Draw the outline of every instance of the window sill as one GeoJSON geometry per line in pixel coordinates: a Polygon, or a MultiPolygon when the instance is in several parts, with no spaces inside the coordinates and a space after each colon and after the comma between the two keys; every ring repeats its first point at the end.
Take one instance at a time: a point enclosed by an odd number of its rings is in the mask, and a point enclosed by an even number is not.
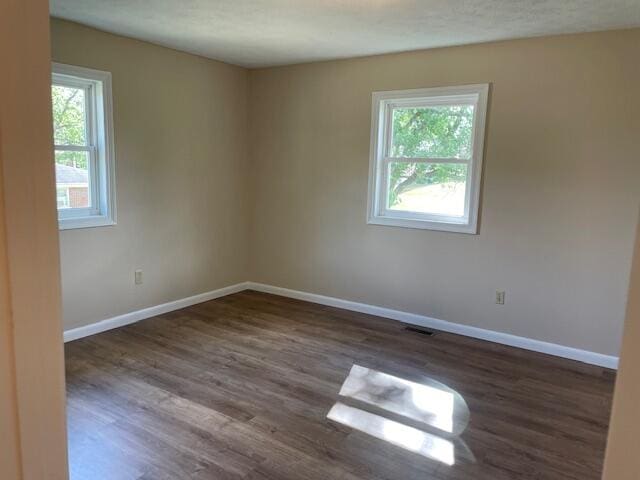
{"type": "Polygon", "coordinates": [[[91,216],[87,217],[67,218],[58,218],[59,230],[67,230],[99,227],[112,226],[116,225],[115,219],[105,216],[91,216]]]}
{"type": "Polygon", "coordinates": [[[376,216],[368,218],[367,224],[396,227],[439,231],[468,234],[473,235],[477,235],[477,226],[473,224],[465,223],[458,224],[454,223],[433,221],[422,220],[402,218],[376,216]]]}

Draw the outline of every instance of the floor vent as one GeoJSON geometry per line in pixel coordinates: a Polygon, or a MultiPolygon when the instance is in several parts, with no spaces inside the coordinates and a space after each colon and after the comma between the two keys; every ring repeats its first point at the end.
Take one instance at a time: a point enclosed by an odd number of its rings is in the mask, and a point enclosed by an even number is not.
{"type": "Polygon", "coordinates": [[[409,326],[405,327],[406,332],[407,331],[417,333],[428,336],[434,336],[436,332],[422,328],[418,327],[409,326]]]}

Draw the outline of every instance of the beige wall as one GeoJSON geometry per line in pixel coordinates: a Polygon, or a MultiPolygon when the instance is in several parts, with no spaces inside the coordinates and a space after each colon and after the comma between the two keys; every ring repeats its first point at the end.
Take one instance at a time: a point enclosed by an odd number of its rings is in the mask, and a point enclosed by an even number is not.
{"type": "Polygon", "coordinates": [[[636,214],[640,200],[638,142],[640,127],[640,30],[635,30],[523,40],[251,71],[250,75],[252,206],[251,280],[382,306],[617,356],[622,328],[636,214]],[[480,230],[477,236],[369,225],[365,224],[370,131],[371,91],[491,82],[480,230]],[[494,305],[495,290],[506,288],[506,306],[494,305]]]}
{"type": "Polygon", "coordinates": [[[634,260],[632,270],[620,366],[616,386],[603,479],[608,480],[637,480],[640,476],[640,457],[637,453],[637,446],[640,435],[640,350],[637,346],[640,342],[640,220],[639,218],[636,240],[634,260]]]}
{"type": "Polygon", "coordinates": [[[63,480],[67,478],[67,465],[64,408],[64,378],[58,242],[54,180],[50,99],[50,59],[48,2],[44,0],[3,0],[0,4],[0,57],[3,63],[0,78],[0,479],[5,480],[63,480]]]}
{"type": "Polygon", "coordinates": [[[635,93],[640,76],[640,30],[634,30],[514,41],[250,71],[54,19],[52,23],[53,57],[57,61],[107,70],[113,74],[118,214],[118,226],[61,232],[65,326],[70,328],[243,281],[250,280],[388,307],[456,322],[613,355],[618,353],[633,238],[632,220],[640,199],[640,167],[634,142],[640,126],[640,95],[635,93]],[[485,82],[492,84],[489,112],[480,230],[478,236],[365,225],[369,149],[371,91],[485,82]],[[494,291],[507,289],[507,305],[494,305],[494,291]],[[146,280],[142,286],[133,285],[133,270],[142,268],[146,280]]]}
{"type": "Polygon", "coordinates": [[[54,61],[105,70],[112,72],[116,156],[117,226],[74,230],[61,232],[61,249],[65,328],[76,327],[140,309],[208,291],[246,280],[247,227],[248,223],[246,189],[246,126],[248,73],[243,69],[55,19],[52,23],[52,51],[54,61]],[[134,286],[134,270],[140,268],[144,273],[144,285],[134,286]]]}

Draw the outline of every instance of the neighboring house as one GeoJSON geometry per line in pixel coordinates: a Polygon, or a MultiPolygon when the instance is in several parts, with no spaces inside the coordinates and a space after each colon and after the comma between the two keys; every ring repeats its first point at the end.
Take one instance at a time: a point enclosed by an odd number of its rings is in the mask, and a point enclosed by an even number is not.
{"type": "Polygon", "coordinates": [[[56,164],[56,180],[57,202],[58,208],[83,208],[89,206],[88,189],[88,170],[59,164],[56,164]]]}

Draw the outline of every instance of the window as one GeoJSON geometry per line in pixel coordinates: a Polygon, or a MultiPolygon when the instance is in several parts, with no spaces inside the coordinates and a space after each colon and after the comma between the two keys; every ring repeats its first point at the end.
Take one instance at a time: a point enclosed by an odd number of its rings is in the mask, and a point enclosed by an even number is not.
{"type": "Polygon", "coordinates": [[[52,104],[56,185],[59,226],[63,229],[103,226],[115,224],[114,158],[111,104],[111,73],[84,68],[54,63],[52,78],[52,104]]]}
{"type": "Polygon", "coordinates": [[[488,85],[478,85],[373,93],[370,173],[369,188],[368,223],[373,224],[477,234],[477,221],[488,85]]]}
{"type": "Polygon", "coordinates": [[[65,208],[69,208],[69,189],[67,188],[61,187],[57,187],[57,208],[60,209],[65,208]]]}

